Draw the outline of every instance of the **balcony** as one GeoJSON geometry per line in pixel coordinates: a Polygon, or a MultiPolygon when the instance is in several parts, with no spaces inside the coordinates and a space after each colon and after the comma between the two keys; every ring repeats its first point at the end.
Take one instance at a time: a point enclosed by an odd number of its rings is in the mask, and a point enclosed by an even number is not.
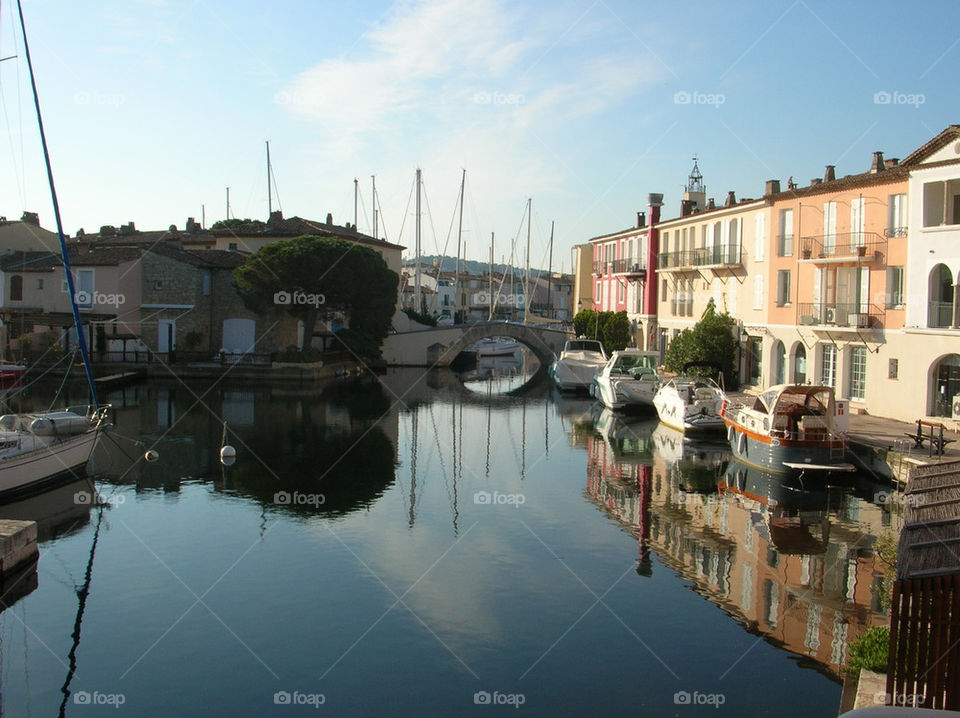
{"type": "Polygon", "coordinates": [[[904,226],[902,227],[891,227],[885,228],[884,232],[884,236],[888,238],[908,237],[908,227],[904,226]]]}
{"type": "Polygon", "coordinates": [[[874,329],[882,329],[885,315],[884,309],[878,305],[859,303],[832,303],[819,302],[815,303],[799,303],[797,313],[797,323],[802,326],[807,326],[815,329],[844,330],[852,331],[874,329]]]}
{"type": "Polygon", "coordinates": [[[642,279],[646,277],[646,263],[644,259],[636,258],[624,258],[611,262],[613,275],[623,275],[642,279]]]}
{"type": "Polygon", "coordinates": [[[884,263],[887,247],[887,239],[872,231],[801,237],[800,246],[800,261],[815,264],[845,264],[884,263]]]}
{"type": "Polygon", "coordinates": [[[593,272],[595,276],[600,277],[607,273],[609,270],[609,266],[613,263],[602,261],[595,261],[593,264],[593,272]]]}
{"type": "Polygon", "coordinates": [[[736,244],[660,253],[658,257],[658,270],[665,271],[688,271],[706,268],[741,266],[740,245],[736,244]]]}

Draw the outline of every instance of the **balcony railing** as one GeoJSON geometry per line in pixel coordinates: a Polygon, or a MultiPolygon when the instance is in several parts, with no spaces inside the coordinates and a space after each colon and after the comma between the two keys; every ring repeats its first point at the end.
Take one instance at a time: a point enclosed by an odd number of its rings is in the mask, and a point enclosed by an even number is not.
{"type": "Polygon", "coordinates": [[[882,307],[873,304],[859,303],[840,303],[816,302],[816,303],[798,303],[797,319],[798,324],[807,326],[855,329],[873,329],[882,328],[885,313],[882,307]]]}
{"type": "Polygon", "coordinates": [[[853,262],[880,261],[887,251],[887,239],[874,232],[853,232],[851,233],[838,233],[826,235],[806,236],[801,238],[801,252],[800,259],[814,262],[853,262]]]}
{"type": "Polygon", "coordinates": [[[645,259],[635,258],[622,258],[612,262],[612,274],[645,274],[646,270],[646,263],[645,259]]]}
{"type": "Polygon", "coordinates": [[[952,326],[953,320],[953,302],[929,302],[928,315],[928,327],[933,328],[948,328],[952,326]]]}
{"type": "Polygon", "coordinates": [[[740,244],[734,244],[661,253],[658,256],[658,269],[694,268],[699,267],[741,265],[740,244]]]}
{"type": "Polygon", "coordinates": [[[901,227],[889,227],[885,228],[884,232],[884,236],[888,238],[904,237],[908,237],[908,227],[903,226],[901,227]]]}

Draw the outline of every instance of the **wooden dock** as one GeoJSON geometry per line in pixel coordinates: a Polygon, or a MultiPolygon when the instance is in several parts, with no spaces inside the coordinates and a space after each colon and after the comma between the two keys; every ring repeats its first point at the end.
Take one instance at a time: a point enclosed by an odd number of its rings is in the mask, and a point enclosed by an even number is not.
{"type": "Polygon", "coordinates": [[[37,539],[37,525],[35,521],[28,521],[8,519],[0,519],[0,583],[4,583],[11,577],[19,572],[26,566],[37,561],[39,555],[37,539]]]}

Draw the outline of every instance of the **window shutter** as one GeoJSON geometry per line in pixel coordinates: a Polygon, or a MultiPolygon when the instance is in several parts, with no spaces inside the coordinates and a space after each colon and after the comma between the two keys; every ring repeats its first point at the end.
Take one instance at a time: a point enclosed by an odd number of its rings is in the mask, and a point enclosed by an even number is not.
{"type": "Polygon", "coordinates": [[[859,311],[862,313],[868,313],[869,311],[870,296],[869,289],[869,267],[863,266],[860,269],[860,284],[859,311]]]}
{"type": "Polygon", "coordinates": [[[765,213],[758,213],[755,218],[755,236],[754,257],[755,261],[764,261],[765,237],[765,213]]]}

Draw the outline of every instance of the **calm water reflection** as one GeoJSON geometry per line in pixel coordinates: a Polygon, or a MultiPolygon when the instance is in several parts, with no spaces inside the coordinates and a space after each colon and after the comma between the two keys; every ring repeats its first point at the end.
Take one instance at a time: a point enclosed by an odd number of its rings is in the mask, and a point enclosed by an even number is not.
{"type": "Polygon", "coordinates": [[[207,387],[160,382],[124,389],[107,398],[117,406],[117,435],[96,454],[97,485],[109,504],[103,511],[74,501],[81,484],[0,509],[0,515],[41,520],[42,556],[37,574],[6,594],[0,621],[2,708],[9,715],[88,715],[104,712],[76,700],[123,696],[121,715],[490,715],[490,702],[520,702],[528,715],[675,714],[825,715],[839,704],[838,671],[851,640],[884,618],[870,589],[883,573],[871,547],[891,516],[870,502],[878,488],[859,478],[835,486],[787,484],[732,461],[723,444],[692,443],[649,418],[623,419],[582,398],[560,397],[529,368],[480,371],[467,377],[407,370],[318,388],[207,387]],[[224,419],[239,460],[229,469],[218,462],[224,419]],[[683,693],[722,696],[722,708],[674,703],[683,693]],[[129,462],[155,447],[161,460],[129,462]]]}

